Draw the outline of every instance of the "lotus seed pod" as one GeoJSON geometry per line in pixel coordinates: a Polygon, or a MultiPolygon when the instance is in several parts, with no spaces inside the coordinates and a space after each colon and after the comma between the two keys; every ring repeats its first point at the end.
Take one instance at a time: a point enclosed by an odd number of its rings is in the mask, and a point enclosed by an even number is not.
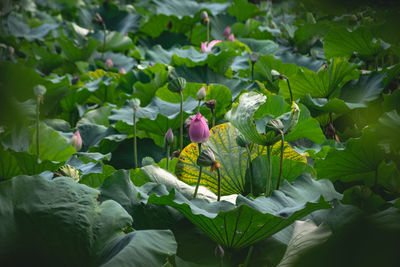
{"type": "Polygon", "coordinates": [[[214,153],[210,150],[212,149],[207,148],[203,150],[202,150],[200,154],[197,159],[197,165],[203,167],[208,167],[212,166],[215,160],[215,158],[214,153]]]}
{"type": "Polygon", "coordinates": [[[211,111],[214,110],[216,104],[216,100],[213,99],[213,100],[206,101],[205,104],[211,111]]]}
{"type": "Polygon", "coordinates": [[[169,82],[168,87],[169,90],[173,92],[179,92],[183,90],[185,88],[186,84],[186,80],[184,78],[180,77],[177,78],[169,82]]]}
{"type": "Polygon", "coordinates": [[[251,53],[249,57],[252,64],[254,64],[259,60],[259,56],[258,53],[251,53]]]}
{"type": "Polygon", "coordinates": [[[239,133],[236,138],[236,143],[241,147],[245,147],[247,146],[252,142],[246,138],[241,134],[239,133]]]}
{"type": "Polygon", "coordinates": [[[197,99],[199,100],[203,100],[206,96],[206,90],[204,86],[202,88],[198,90],[197,95],[197,99]]]}
{"type": "Polygon", "coordinates": [[[144,157],[142,160],[142,166],[144,166],[153,165],[155,162],[153,158],[151,157],[144,157]]]}

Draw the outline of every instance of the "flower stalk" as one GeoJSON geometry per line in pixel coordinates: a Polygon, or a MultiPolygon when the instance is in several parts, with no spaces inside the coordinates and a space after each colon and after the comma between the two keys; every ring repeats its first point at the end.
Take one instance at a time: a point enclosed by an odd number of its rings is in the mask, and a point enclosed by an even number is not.
{"type": "MultiPolygon", "coordinates": [[[[200,184],[202,172],[202,168],[204,167],[200,166],[199,167],[199,174],[195,189],[194,193],[193,198],[196,198],[198,191],[199,186],[200,184]]],[[[201,143],[198,143],[199,156],[201,153],[201,143]]]]}
{"type": "Polygon", "coordinates": [[[40,104],[44,102],[44,96],[46,92],[46,88],[42,85],[38,85],[34,87],[34,92],[36,96],[36,149],[38,161],[39,161],[40,155],[40,104]]]}
{"type": "Polygon", "coordinates": [[[184,128],[183,121],[183,90],[181,90],[179,91],[180,95],[180,151],[184,150],[183,149],[183,126],[184,128]]]}
{"type": "Polygon", "coordinates": [[[134,168],[135,170],[138,166],[137,159],[137,143],[136,126],[136,114],[137,108],[135,105],[133,108],[133,134],[134,148],[133,146],[134,152],[134,168]]]}
{"type": "Polygon", "coordinates": [[[282,173],[283,167],[283,163],[284,147],[284,135],[283,131],[280,131],[281,137],[281,145],[280,165],[279,174],[278,176],[276,190],[279,190],[282,173]]]}
{"type": "Polygon", "coordinates": [[[267,151],[268,169],[267,177],[266,192],[266,196],[270,196],[269,195],[271,189],[272,175],[272,168],[271,151],[271,145],[267,145],[267,151]]]}

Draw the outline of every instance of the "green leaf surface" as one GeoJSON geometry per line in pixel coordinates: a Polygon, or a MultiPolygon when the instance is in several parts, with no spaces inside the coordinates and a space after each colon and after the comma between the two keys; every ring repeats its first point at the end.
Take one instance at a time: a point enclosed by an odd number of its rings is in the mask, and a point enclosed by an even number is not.
{"type": "Polygon", "coordinates": [[[239,196],[235,205],[225,201],[210,203],[204,200],[196,199],[189,201],[178,192],[173,191],[168,195],[158,195],[154,194],[150,196],[148,201],[152,203],[171,206],[179,211],[213,240],[224,247],[240,249],[251,245],[265,238],[270,236],[293,223],[297,219],[299,219],[316,210],[329,208],[330,204],[323,199],[329,200],[340,198],[340,194],[335,192],[331,183],[327,181],[315,181],[308,177],[299,177],[293,185],[287,183],[281,187],[281,191],[276,191],[268,198],[260,197],[256,199],[249,199],[239,196]]]}
{"type": "Polygon", "coordinates": [[[255,16],[259,11],[258,7],[254,4],[247,2],[249,1],[243,0],[234,0],[232,5],[227,10],[229,14],[237,18],[238,21],[243,21],[247,20],[247,19],[255,16]]]}
{"type": "Polygon", "coordinates": [[[379,165],[383,159],[383,152],[376,143],[376,135],[368,131],[364,131],[363,137],[357,138],[352,138],[347,141],[346,148],[342,150],[331,149],[324,160],[316,160],[315,164],[315,168],[318,174],[318,178],[323,179],[327,178],[333,181],[339,180],[344,182],[363,181],[368,185],[373,185],[379,165]]]}

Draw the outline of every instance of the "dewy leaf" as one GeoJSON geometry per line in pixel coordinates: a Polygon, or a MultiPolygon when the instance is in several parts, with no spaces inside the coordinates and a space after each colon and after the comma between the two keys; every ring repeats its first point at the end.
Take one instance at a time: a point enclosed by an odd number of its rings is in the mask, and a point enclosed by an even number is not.
{"type": "Polygon", "coordinates": [[[296,220],[300,219],[316,210],[323,209],[327,209],[331,207],[327,201],[335,199],[340,199],[341,195],[336,192],[332,184],[328,180],[316,181],[311,178],[306,176],[301,176],[291,185],[286,183],[282,186],[280,191],[274,191],[270,198],[261,197],[254,199],[249,199],[239,196],[235,205],[225,201],[216,202],[210,203],[205,200],[198,199],[194,199],[190,201],[184,197],[178,192],[173,191],[168,195],[158,195],[154,194],[150,196],[148,202],[151,203],[171,206],[179,211],[213,240],[224,247],[229,248],[241,249],[251,245],[278,232],[291,224],[296,220]]]}
{"type": "MultiPolygon", "coordinates": [[[[213,127],[210,131],[210,136],[208,141],[202,145],[202,149],[209,148],[213,151],[217,162],[221,164],[220,170],[222,179],[221,186],[221,195],[244,193],[245,187],[245,180],[247,165],[247,154],[246,149],[241,147],[236,144],[236,138],[238,134],[237,130],[229,123],[224,123],[213,127]]],[[[199,171],[199,167],[196,163],[198,155],[198,149],[197,144],[192,143],[183,149],[176,167],[175,172],[178,178],[188,184],[195,184],[198,178],[199,171]]],[[[203,168],[201,184],[213,191],[215,194],[217,191],[217,182],[218,180],[217,173],[210,171],[210,168],[203,168]]],[[[305,157],[293,151],[289,145],[285,145],[284,152],[285,158],[305,162],[305,157]]],[[[266,147],[255,145],[251,152],[252,159],[260,155],[266,154],[266,147]]],[[[272,150],[272,155],[280,155],[280,143],[277,143],[272,150]]]]}
{"type": "MultiPolygon", "coordinates": [[[[332,59],[327,68],[316,73],[305,68],[299,68],[296,74],[288,77],[292,90],[294,99],[301,98],[307,94],[309,94],[313,97],[319,98],[336,97],[338,96],[343,85],[349,81],[358,78],[360,72],[355,69],[358,66],[350,64],[347,60],[339,58],[332,59]]],[[[290,95],[286,81],[282,80],[279,85],[282,93],[287,99],[290,95]]]]}
{"type": "Polygon", "coordinates": [[[328,153],[325,159],[320,159],[316,160],[315,165],[319,178],[323,179],[327,178],[333,181],[339,180],[345,182],[363,181],[368,185],[372,186],[377,175],[378,168],[383,159],[383,152],[376,143],[376,135],[368,130],[364,130],[363,136],[359,138],[352,138],[347,141],[346,148],[342,150],[331,149],[328,153]]]}
{"type": "Polygon", "coordinates": [[[328,226],[326,224],[322,224],[318,226],[310,220],[304,221],[296,221],[294,224],[294,228],[293,235],[289,243],[286,251],[281,261],[277,267],[288,267],[293,266],[293,264],[298,258],[300,253],[308,249],[316,246],[321,243],[325,242],[332,233],[328,226]]]}

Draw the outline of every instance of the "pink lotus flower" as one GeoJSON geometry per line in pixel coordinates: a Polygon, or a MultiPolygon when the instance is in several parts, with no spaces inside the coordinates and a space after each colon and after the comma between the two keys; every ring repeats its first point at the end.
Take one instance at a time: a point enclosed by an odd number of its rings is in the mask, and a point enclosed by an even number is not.
{"type": "Polygon", "coordinates": [[[82,147],[82,140],[79,130],[77,130],[73,135],[69,142],[75,149],[77,151],[79,151],[82,147]]]}
{"type": "Polygon", "coordinates": [[[227,39],[229,42],[234,42],[235,40],[234,34],[232,32],[227,39]]]}
{"type": "Polygon", "coordinates": [[[203,100],[206,96],[206,90],[204,86],[202,88],[198,90],[197,95],[196,95],[198,100],[203,100]]]}
{"type": "Polygon", "coordinates": [[[105,66],[108,68],[112,68],[113,66],[113,62],[111,58],[107,58],[105,62],[105,66]]]}
{"type": "Polygon", "coordinates": [[[121,74],[126,74],[126,71],[122,66],[119,71],[121,74]]]}
{"type": "Polygon", "coordinates": [[[228,39],[228,38],[231,33],[231,28],[228,26],[227,26],[224,31],[223,33],[223,37],[226,39],[228,39]]]}
{"type": "Polygon", "coordinates": [[[202,143],[206,142],[209,138],[209,128],[205,119],[199,112],[192,121],[189,128],[189,134],[190,138],[193,143],[202,143]]]}
{"type": "Polygon", "coordinates": [[[221,42],[221,40],[214,40],[208,43],[209,42],[201,42],[201,49],[203,53],[210,53],[212,49],[216,44],[221,42]]]}

